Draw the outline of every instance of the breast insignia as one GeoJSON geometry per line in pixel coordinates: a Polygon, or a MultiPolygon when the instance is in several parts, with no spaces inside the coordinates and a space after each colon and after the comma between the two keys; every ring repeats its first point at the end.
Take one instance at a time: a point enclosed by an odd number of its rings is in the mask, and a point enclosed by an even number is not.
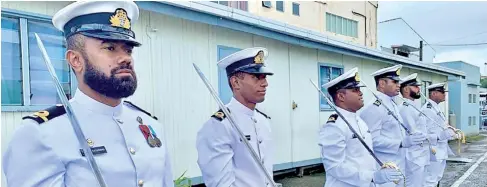
{"type": "Polygon", "coordinates": [[[44,123],[52,119],[60,116],[66,113],[64,106],[60,104],[53,106],[48,108],[44,110],[38,111],[29,116],[25,116],[21,119],[31,119],[35,121],[40,124],[44,123]]]}
{"type": "Polygon", "coordinates": [[[373,104],[377,106],[380,106],[381,104],[382,103],[378,100],[376,100],[373,104]]]}

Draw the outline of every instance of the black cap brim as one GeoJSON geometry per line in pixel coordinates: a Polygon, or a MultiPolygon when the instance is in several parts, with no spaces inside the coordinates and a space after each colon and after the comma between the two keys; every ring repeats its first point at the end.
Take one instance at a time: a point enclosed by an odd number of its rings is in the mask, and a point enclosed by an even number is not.
{"type": "Polygon", "coordinates": [[[253,67],[247,68],[240,70],[239,71],[251,74],[260,74],[271,75],[275,74],[263,66],[255,66],[253,67]]]}
{"type": "Polygon", "coordinates": [[[84,31],[79,33],[86,36],[95,38],[103,40],[107,40],[120,41],[125,42],[136,47],[142,46],[141,45],[141,43],[134,39],[134,38],[124,34],[117,33],[105,31],[99,32],[94,32],[84,31]]]}

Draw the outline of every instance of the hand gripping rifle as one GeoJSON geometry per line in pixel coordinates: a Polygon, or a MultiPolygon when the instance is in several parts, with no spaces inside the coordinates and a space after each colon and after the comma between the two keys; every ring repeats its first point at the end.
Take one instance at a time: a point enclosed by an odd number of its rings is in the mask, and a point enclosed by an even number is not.
{"type": "Polygon", "coordinates": [[[243,141],[246,147],[249,151],[250,152],[252,157],[262,171],[265,175],[267,179],[272,185],[274,187],[278,187],[269,173],[261,161],[259,157],[255,151],[251,146],[247,139],[241,130],[236,124],[236,122],[229,111],[228,110],[218,96],[216,92],[211,85],[208,80],[205,76],[201,71],[197,65],[193,63],[194,68],[198,74],[201,79],[204,83],[217,103],[220,108],[227,117],[230,123],[236,130],[243,141]]]}
{"type": "MultiPolygon", "coordinates": [[[[335,105],[311,79],[309,79],[310,81],[313,85],[318,91],[321,95],[335,111],[340,118],[344,120],[348,127],[366,149],[369,153],[381,167],[382,168],[390,168],[395,169],[400,172],[401,172],[399,167],[394,163],[392,162],[388,162],[384,163],[378,159],[374,152],[372,150],[366,143],[362,138],[355,130],[346,119],[337,109],[335,105]]],[[[394,181],[395,184],[398,184],[399,181],[394,181]]]]}
{"type": "Polygon", "coordinates": [[[45,63],[49,72],[54,83],[59,97],[66,111],[66,113],[69,119],[77,137],[78,141],[87,157],[87,161],[91,167],[92,171],[96,178],[100,187],[105,187],[107,186],[105,182],[98,166],[95,160],[92,152],[80,127],[79,122],[76,117],[63,89],[58,79],[49,57],[43,44],[37,33],[34,33],[39,48],[42,53],[45,63]]]}

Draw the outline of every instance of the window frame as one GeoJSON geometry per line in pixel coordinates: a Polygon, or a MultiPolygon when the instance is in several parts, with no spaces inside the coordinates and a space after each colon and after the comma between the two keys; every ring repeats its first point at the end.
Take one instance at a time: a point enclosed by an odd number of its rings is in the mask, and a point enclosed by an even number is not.
{"type": "MultiPolygon", "coordinates": [[[[19,24],[21,60],[22,93],[23,101],[22,105],[1,105],[1,112],[31,112],[41,110],[52,106],[56,104],[46,105],[31,105],[31,101],[30,96],[31,92],[30,69],[28,28],[28,21],[32,21],[50,23],[52,24],[52,16],[50,16],[28,12],[16,10],[5,8],[1,8],[1,16],[19,20],[19,24]]],[[[70,84],[71,94],[73,97],[77,88],[77,82],[74,73],[70,70],[70,84]]]]}
{"type": "Polygon", "coordinates": [[[292,14],[295,16],[300,16],[300,4],[295,2],[293,2],[292,5],[292,14]],[[297,15],[296,12],[294,10],[294,6],[297,6],[297,15]]]}
{"type": "Polygon", "coordinates": [[[358,39],[358,21],[356,20],[347,18],[333,14],[329,12],[326,12],[325,15],[326,18],[324,19],[326,22],[325,26],[326,26],[325,30],[328,32],[340,35],[354,38],[358,39]]]}
{"type": "MultiPolygon", "coordinates": [[[[342,75],[343,74],[345,70],[343,65],[334,64],[321,62],[318,62],[318,66],[317,64],[318,70],[318,82],[321,90],[321,85],[325,84],[321,79],[321,67],[326,67],[330,68],[330,76],[332,75],[331,72],[333,68],[336,68],[341,70],[340,75],[342,75]]],[[[322,101],[326,102],[320,93],[319,98],[319,111],[322,112],[334,111],[334,110],[328,103],[328,108],[325,108],[321,106],[322,101]]],[[[328,95],[327,93],[324,94],[328,95]]]]}
{"type": "Polygon", "coordinates": [[[270,1],[262,1],[262,7],[268,8],[272,8],[272,2],[270,1]]]}
{"type": "Polygon", "coordinates": [[[276,1],[276,10],[280,12],[285,12],[285,4],[284,6],[285,2],[286,1],[276,1]],[[278,4],[281,3],[282,3],[282,10],[279,10],[278,7],[279,7],[278,4]]]}

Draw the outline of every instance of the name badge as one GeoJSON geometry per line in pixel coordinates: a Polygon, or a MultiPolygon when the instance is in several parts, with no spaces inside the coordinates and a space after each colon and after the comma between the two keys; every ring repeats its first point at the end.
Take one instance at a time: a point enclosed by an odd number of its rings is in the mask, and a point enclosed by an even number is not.
{"type": "MultiPolygon", "coordinates": [[[[104,146],[101,146],[97,147],[92,147],[91,150],[93,154],[93,155],[97,155],[107,153],[107,151],[105,147],[104,146]]],[[[85,156],[84,150],[82,149],[80,149],[80,152],[83,157],[85,156]]]]}
{"type": "MultiPolygon", "coordinates": [[[[249,135],[245,135],[246,138],[249,142],[251,140],[251,136],[249,135]]],[[[240,139],[241,142],[244,140],[240,139]]]]}

